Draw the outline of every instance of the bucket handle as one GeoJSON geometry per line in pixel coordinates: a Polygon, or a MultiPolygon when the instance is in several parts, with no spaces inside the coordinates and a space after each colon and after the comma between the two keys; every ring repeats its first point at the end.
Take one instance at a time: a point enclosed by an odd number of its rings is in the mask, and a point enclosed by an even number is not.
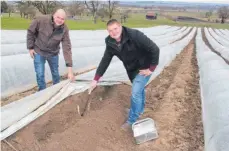
{"type": "Polygon", "coordinates": [[[136,122],[132,124],[132,129],[133,131],[133,127],[136,125],[146,121],[150,120],[154,123],[153,119],[149,118],[147,118],[137,121],[136,122]]]}

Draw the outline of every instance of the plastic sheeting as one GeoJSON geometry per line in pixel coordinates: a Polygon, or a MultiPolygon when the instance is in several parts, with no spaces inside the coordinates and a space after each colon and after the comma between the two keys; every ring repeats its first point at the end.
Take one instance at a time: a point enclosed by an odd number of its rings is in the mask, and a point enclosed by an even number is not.
{"type": "Polygon", "coordinates": [[[188,27],[188,28],[183,31],[184,32],[175,33],[174,35],[170,35],[168,37],[167,34],[164,38],[158,39],[156,38],[158,37],[151,37],[151,39],[155,40],[155,43],[160,46],[163,47],[161,46],[165,46],[171,43],[176,41],[177,40],[178,40],[187,34],[188,34],[189,30],[190,32],[191,27],[188,27]]]}
{"type": "Polygon", "coordinates": [[[218,43],[209,33],[207,29],[208,28],[204,28],[204,30],[206,37],[208,40],[210,44],[215,50],[216,51],[220,53],[222,57],[223,57],[229,61],[229,47],[226,47],[218,43]]]}
{"type": "MultiPolygon", "coordinates": [[[[19,55],[7,56],[1,57],[1,65],[2,63],[1,70],[1,77],[1,87],[2,97],[14,94],[15,93],[34,87],[36,84],[36,79],[34,67],[33,63],[33,59],[30,58],[29,54],[23,54],[19,55]]],[[[104,52],[105,46],[100,46],[102,47],[94,47],[81,48],[76,51],[73,52],[73,64],[74,62],[73,71],[77,71],[84,68],[93,66],[96,64],[98,64],[104,52]]],[[[61,53],[59,60],[59,67],[60,75],[64,75],[67,71],[67,68],[66,68],[64,59],[62,54],[61,53]]],[[[52,76],[48,66],[47,62],[45,68],[46,70],[45,75],[46,81],[50,81],[52,76]]]]}
{"type": "MultiPolygon", "coordinates": [[[[67,97],[74,94],[82,92],[88,89],[91,81],[94,75],[95,70],[76,77],[79,80],[74,83],[69,83],[68,80],[62,82],[58,84],[36,93],[17,101],[2,107],[1,108],[1,120],[2,124],[1,131],[1,140],[4,139],[14,133],[28,124],[46,112],[53,107],[58,103],[67,97]]],[[[164,67],[169,65],[176,56],[176,54],[179,54],[183,49],[190,41],[193,37],[196,30],[197,29],[193,29],[191,33],[186,37],[180,41],[177,41],[169,46],[161,48],[160,62],[153,75],[150,81],[160,74],[164,67]]],[[[122,82],[128,82],[129,80],[126,73],[121,61],[118,61],[116,57],[112,63],[104,76],[101,80],[100,85],[110,85],[119,84],[122,82]]]]}
{"type": "MultiPolygon", "coordinates": [[[[1,140],[5,139],[6,138],[25,126],[45,113],[57,104],[66,98],[72,95],[74,95],[78,93],[83,92],[89,88],[90,84],[89,82],[79,82],[71,83],[67,80],[66,80],[59,83],[57,84],[44,90],[31,95],[14,102],[9,104],[2,107],[1,108],[1,132],[0,136],[1,140]]],[[[99,85],[111,85],[120,84],[120,82],[100,82],[99,85]]]]}
{"type": "Polygon", "coordinates": [[[143,32],[148,36],[158,36],[166,34],[170,32],[175,31],[179,29],[180,29],[180,27],[172,26],[174,27],[166,26],[158,26],[156,27],[158,28],[152,27],[156,30],[152,31],[152,28],[134,28],[137,29],[143,32]]]}
{"type": "MultiPolygon", "coordinates": [[[[161,39],[166,37],[164,36],[168,37],[175,36],[175,35],[185,31],[187,28],[188,27],[182,27],[182,28],[177,30],[171,31],[161,35],[155,36],[153,35],[151,36],[156,38],[157,39],[161,39]]],[[[154,39],[153,38],[153,40],[154,40],[154,39]]]]}
{"type": "Polygon", "coordinates": [[[38,92],[33,95],[31,95],[20,100],[16,102],[13,102],[5,106],[1,107],[1,121],[5,121],[1,123],[1,131],[5,129],[11,125],[15,122],[26,116],[29,112],[30,113],[43,104],[49,99],[54,96],[54,94],[58,92],[65,84],[66,86],[66,82],[61,82],[61,83],[48,88],[47,88],[46,92],[42,91],[38,92]],[[16,108],[15,106],[17,105],[18,107],[16,108]],[[12,111],[13,109],[13,113],[12,111]],[[18,114],[15,114],[16,113],[18,114]],[[12,118],[9,118],[10,117],[12,118]]]}
{"type": "Polygon", "coordinates": [[[45,90],[24,98],[18,101],[2,107],[1,112],[2,115],[1,118],[2,125],[1,130],[1,140],[2,140],[9,136],[18,130],[37,118],[46,112],[61,101],[70,95],[75,91],[77,91],[77,93],[81,92],[87,89],[88,87],[89,86],[81,83],[76,84],[74,83],[68,83],[64,81],[52,87],[48,88],[45,90]]]}
{"type": "Polygon", "coordinates": [[[196,39],[196,47],[198,64],[199,68],[200,82],[201,91],[202,109],[202,115],[204,128],[204,132],[205,150],[208,151],[229,151],[229,75],[229,67],[222,58],[217,55],[208,48],[204,43],[202,39],[201,31],[202,30],[198,29],[198,33],[196,39]]]}
{"type": "Polygon", "coordinates": [[[221,32],[222,31],[218,29],[214,29],[217,34],[221,37],[225,39],[228,43],[229,41],[229,35],[225,35],[225,34],[221,32]]]}
{"type": "Polygon", "coordinates": [[[229,37],[229,30],[218,29],[225,35],[228,35],[229,37]]]}
{"type": "MultiPolygon", "coordinates": [[[[7,56],[11,55],[24,54],[29,52],[26,48],[26,31],[16,31],[2,30],[2,34],[1,39],[2,37],[1,43],[2,41],[1,46],[2,51],[1,52],[1,56],[7,56]],[[13,40],[12,37],[16,37],[13,40]]],[[[80,31],[76,30],[78,31],[70,31],[70,37],[72,44],[73,51],[76,50],[81,47],[87,47],[104,46],[105,44],[105,38],[108,34],[106,30],[97,30],[89,31],[91,30],[85,31],[87,30],[80,31]]],[[[162,34],[167,34],[171,32],[176,31],[180,28],[178,27],[173,27],[169,28],[166,26],[158,26],[156,27],[141,29],[146,35],[151,36],[156,36],[152,34],[158,33],[159,30],[162,34]]]]}
{"type": "MultiPolygon", "coordinates": [[[[79,35],[78,31],[71,31],[70,34],[72,35],[71,38],[73,50],[74,48],[85,47],[89,47],[104,46],[105,44],[105,38],[106,38],[108,34],[107,31],[103,31],[99,32],[102,34],[100,36],[96,36],[99,34],[92,34],[94,35],[88,34],[92,36],[88,37],[86,37],[82,38],[75,35],[79,35]]],[[[184,28],[179,29],[179,27],[175,27],[167,28],[163,26],[159,26],[157,27],[141,29],[136,28],[141,31],[150,38],[154,40],[168,38],[166,37],[176,36],[177,34],[181,34],[187,27],[182,27],[184,28]],[[161,35],[159,37],[157,34],[157,33],[161,35]]],[[[86,31],[84,34],[82,32],[81,34],[83,35],[87,35],[86,31]]],[[[77,50],[76,48],[75,50],[77,50]]]]}
{"type": "MultiPolygon", "coordinates": [[[[228,48],[229,50],[229,42],[223,38],[217,35],[213,30],[214,29],[208,28],[209,32],[212,36],[213,37],[222,45],[228,48]]],[[[206,27],[205,26],[205,28],[206,28],[206,27]]]]}
{"type": "MultiPolygon", "coordinates": [[[[1,60],[2,66],[1,68],[2,72],[1,87],[2,97],[6,97],[13,94],[23,91],[27,90],[35,86],[36,86],[36,79],[33,62],[28,53],[24,54],[20,54],[9,56],[3,56],[1,60]]],[[[72,48],[73,56],[73,70],[76,71],[85,68],[93,66],[98,64],[104,52],[105,47],[104,38],[108,33],[104,30],[97,31],[71,31],[71,40],[77,42],[73,44],[73,50],[72,48]],[[91,40],[95,42],[92,43],[96,46],[91,47],[78,47],[79,46],[78,40],[82,42],[84,38],[84,42],[82,45],[87,43],[91,40]],[[77,45],[78,48],[74,48],[74,45],[77,45]],[[97,37],[98,40],[92,39],[97,37]],[[78,36],[80,32],[82,36],[78,36]],[[103,47],[98,45],[103,44],[103,47]],[[92,38],[87,40],[86,38],[92,38]]],[[[156,42],[160,48],[163,46],[169,45],[172,42],[177,40],[186,34],[187,34],[189,28],[172,27],[168,28],[167,26],[159,26],[157,27],[141,29],[146,34],[151,35],[155,33],[159,33],[159,31],[165,34],[162,39],[156,40],[156,42]],[[171,36],[170,32],[171,32],[176,35],[171,36]]],[[[61,50],[61,54],[59,60],[60,75],[64,75],[67,70],[65,66],[65,62],[61,50]]],[[[51,81],[51,75],[47,62],[46,64],[46,70],[45,75],[46,81],[51,81]]],[[[10,46],[16,46],[14,51],[24,48],[24,44],[20,47],[13,44],[4,44],[10,46]]],[[[15,36],[19,33],[22,34],[22,31],[15,31],[15,36]]],[[[2,54],[6,48],[2,44],[2,54]]],[[[6,34],[2,35],[7,39],[6,34]]],[[[8,36],[12,37],[12,33],[8,36]]],[[[11,33],[7,30],[6,33],[11,33]]]]}

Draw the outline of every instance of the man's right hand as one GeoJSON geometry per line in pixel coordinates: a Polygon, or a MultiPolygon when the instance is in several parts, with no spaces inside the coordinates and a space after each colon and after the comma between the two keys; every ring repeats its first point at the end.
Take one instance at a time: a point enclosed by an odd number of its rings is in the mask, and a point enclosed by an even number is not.
{"type": "Polygon", "coordinates": [[[34,58],[34,55],[37,53],[33,50],[35,49],[33,49],[29,50],[29,51],[31,58],[35,59],[34,58]]]}
{"type": "Polygon", "coordinates": [[[88,93],[88,94],[92,94],[90,93],[96,88],[98,81],[94,80],[91,82],[91,83],[88,93]]]}

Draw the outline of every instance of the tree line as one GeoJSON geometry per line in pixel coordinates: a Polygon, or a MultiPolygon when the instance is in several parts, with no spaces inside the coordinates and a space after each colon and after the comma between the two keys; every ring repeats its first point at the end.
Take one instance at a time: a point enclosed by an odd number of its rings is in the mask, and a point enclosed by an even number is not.
{"type": "Polygon", "coordinates": [[[21,17],[24,18],[29,18],[31,19],[35,17],[37,12],[39,12],[44,15],[48,14],[52,14],[56,9],[61,8],[65,9],[67,11],[68,15],[73,17],[78,16],[82,16],[83,14],[87,14],[87,16],[92,16],[94,24],[96,24],[99,17],[103,22],[106,17],[110,19],[116,14],[121,17],[121,20],[126,21],[126,17],[127,19],[130,12],[130,10],[126,10],[124,11],[120,9],[119,8],[119,2],[110,0],[106,1],[53,1],[48,0],[42,1],[29,1],[23,0],[19,1],[14,1],[14,3],[6,3],[5,1],[1,1],[1,13],[9,13],[9,18],[11,15],[11,13],[16,12],[14,11],[19,12],[21,17]]]}

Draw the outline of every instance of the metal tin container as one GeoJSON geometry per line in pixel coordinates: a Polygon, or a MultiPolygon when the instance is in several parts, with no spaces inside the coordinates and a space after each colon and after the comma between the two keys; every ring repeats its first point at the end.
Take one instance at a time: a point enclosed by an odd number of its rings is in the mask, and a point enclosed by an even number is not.
{"type": "Polygon", "coordinates": [[[132,126],[133,134],[135,138],[136,144],[140,144],[156,138],[158,138],[158,134],[155,126],[154,120],[150,118],[145,118],[147,119],[143,119],[136,122],[132,124],[132,126]]]}

